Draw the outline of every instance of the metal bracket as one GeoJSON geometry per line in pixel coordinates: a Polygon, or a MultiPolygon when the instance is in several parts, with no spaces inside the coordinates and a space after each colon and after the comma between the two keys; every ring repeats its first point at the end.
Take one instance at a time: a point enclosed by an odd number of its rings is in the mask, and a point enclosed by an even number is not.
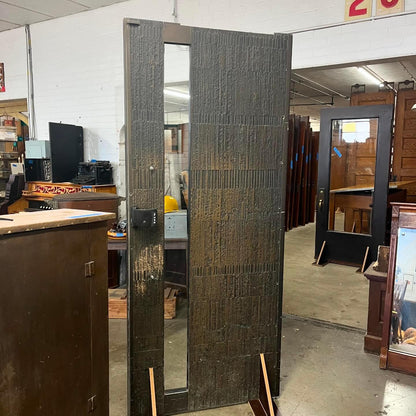
{"type": "Polygon", "coordinates": [[[96,395],[95,395],[88,399],[88,413],[92,413],[95,409],[96,411],[96,395]]]}
{"type": "Polygon", "coordinates": [[[85,276],[86,278],[93,277],[95,274],[95,263],[94,261],[90,261],[90,262],[85,263],[85,276]]]}

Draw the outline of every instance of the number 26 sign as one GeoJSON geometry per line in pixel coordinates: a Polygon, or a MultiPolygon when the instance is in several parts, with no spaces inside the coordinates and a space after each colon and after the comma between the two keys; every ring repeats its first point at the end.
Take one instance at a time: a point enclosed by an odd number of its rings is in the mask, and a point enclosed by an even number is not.
{"type": "MultiPolygon", "coordinates": [[[[372,6],[373,0],[345,0],[345,20],[347,21],[368,18],[372,16],[372,6]]],[[[377,16],[390,14],[402,12],[404,11],[404,0],[376,0],[376,14],[377,16]]]]}

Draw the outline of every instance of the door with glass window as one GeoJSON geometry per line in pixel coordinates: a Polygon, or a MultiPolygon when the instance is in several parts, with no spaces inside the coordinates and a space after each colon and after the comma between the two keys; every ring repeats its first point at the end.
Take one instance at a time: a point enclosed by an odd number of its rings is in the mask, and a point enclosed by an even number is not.
{"type": "Polygon", "coordinates": [[[279,392],[283,260],[284,210],[291,51],[291,35],[268,35],[186,27],[177,24],[127,19],[125,23],[126,120],[129,306],[129,403],[131,416],[150,414],[157,402],[157,415],[174,414],[247,402],[260,396],[260,353],[264,353],[271,393],[275,396],[279,392]],[[175,319],[164,319],[166,310],[172,311],[176,299],[175,319]],[[149,371],[151,367],[156,394],[151,395],[149,371]]]}
{"type": "MultiPolygon", "coordinates": [[[[376,105],[344,108],[326,109],[321,111],[321,124],[319,158],[315,252],[315,258],[322,252],[321,261],[331,261],[349,264],[362,264],[366,255],[368,260],[376,258],[378,245],[384,244],[386,232],[386,218],[389,189],[389,175],[393,105],[376,105]]],[[[391,184],[392,189],[396,186],[391,184]]]]}

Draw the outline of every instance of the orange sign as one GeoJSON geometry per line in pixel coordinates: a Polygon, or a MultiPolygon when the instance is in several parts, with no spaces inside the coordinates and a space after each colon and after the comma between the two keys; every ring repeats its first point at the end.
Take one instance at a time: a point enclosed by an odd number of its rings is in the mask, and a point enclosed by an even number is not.
{"type": "Polygon", "coordinates": [[[376,9],[377,16],[390,14],[404,12],[405,7],[404,6],[404,0],[377,0],[377,11],[376,9]]]}
{"type": "Polygon", "coordinates": [[[348,21],[372,17],[372,0],[345,0],[345,20],[348,21]]]}

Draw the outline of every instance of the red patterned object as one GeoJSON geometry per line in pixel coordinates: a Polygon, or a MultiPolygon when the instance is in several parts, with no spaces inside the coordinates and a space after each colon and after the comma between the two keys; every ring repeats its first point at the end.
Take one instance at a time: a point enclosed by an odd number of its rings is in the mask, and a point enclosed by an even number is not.
{"type": "Polygon", "coordinates": [[[76,193],[81,191],[81,186],[73,184],[54,183],[36,182],[28,182],[28,189],[22,192],[24,196],[49,198],[53,198],[54,195],[71,194],[76,193]]]}

